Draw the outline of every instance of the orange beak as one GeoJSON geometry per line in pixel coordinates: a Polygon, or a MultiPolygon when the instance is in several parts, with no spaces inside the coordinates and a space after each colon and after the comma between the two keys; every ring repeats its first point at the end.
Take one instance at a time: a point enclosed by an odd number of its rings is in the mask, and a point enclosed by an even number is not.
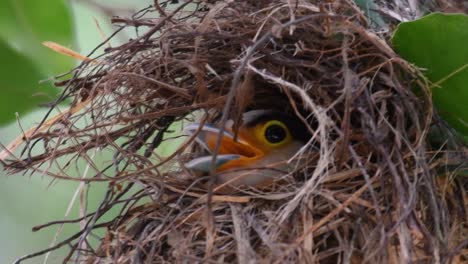
{"type": "MultiPolygon", "coordinates": [[[[192,135],[199,130],[195,140],[209,152],[213,154],[216,148],[216,144],[221,136],[221,141],[214,165],[217,172],[224,171],[233,168],[242,168],[254,163],[264,155],[263,151],[250,144],[240,136],[243,134],[239,132],[239,136],[238,140],[234,140],[234,136],[228,128],[222,135],[220,129],[210,125],[205,125],[200,129],[200,124],[191,124],[184,129],[188,134],[192,135]]],[[[193,159],[185,165],[190,170],[209,173],[211,169],[213,156],[210,155],[193,159]]]]}

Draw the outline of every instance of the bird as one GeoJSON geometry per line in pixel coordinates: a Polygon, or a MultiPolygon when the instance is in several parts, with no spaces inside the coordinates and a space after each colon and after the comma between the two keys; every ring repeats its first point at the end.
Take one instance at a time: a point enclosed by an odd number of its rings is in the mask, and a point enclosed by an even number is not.
{"type": "Polygon", "coordinates": [[[215,163],[215,184],[233,186],[237,188],[241,186],[256,187],[263,186],[272,182],[288,172],[292,167],[286,162],[297,153],[310,140],[311,136],[306,123],[295,115],[290,115],[280,111],[268,109],[257,109],[246,112],[242,115],[242,121],[237,132],[237,137],[234,136],[233,121],[228,121],[222,134],[219,126],[208,124],[192,123],[185,128],[187,135],[194,136],[196,141],[209,155],[194,158],[185,164],[186,168],[198,175],[210,175],[213,157],[218,137],[222,137],[215,163]]]}

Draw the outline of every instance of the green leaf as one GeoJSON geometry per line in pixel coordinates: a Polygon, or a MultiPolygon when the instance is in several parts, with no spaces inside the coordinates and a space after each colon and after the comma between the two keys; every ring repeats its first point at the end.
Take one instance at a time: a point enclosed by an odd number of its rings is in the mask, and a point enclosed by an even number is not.
{"type": "Polygon", "coordinates": [[[43,102],[52,101],[50,95],[56,96],[57,90],[49,84],[38,85],[38,82],[43,76],[41,72],[32,61],[25,56],[12,49],[7,43],[0,39],[0,57],[2,61],[2,70],[0,70],[0,125],[8,122],[14,120],[16,111],[22,114],[43,102]]]}
{"type": "Polygon", "coordinates": [[[40,44],[44,41],[53,41],[68,47],[72,46],[74,42],[73,27],[70,9],[64,0],[50,0],[46,1],[28,0],[2,0],[0,3],[0,38],[19,51],[33,59],[36,64],[40,67],[42,72],[48,76],[52,76],[70,69],[75,64],[73,60],[46,48],[40,44]]]}
{"type": "Polygon", "coordinates": [[[394,34],[392,41],[396,51],[404,58],[419,67],[425,69],[425,75],[433,84],[432,92],[434,105],[442,117],[452,126],[468,139],[468,16],[460,14],[447,14],[435,13],[426,16],[416,21],[401,23],[394,34]]]}
{"type": "Polygon", "coordinates": [[[0,5],[0,57],[2,61],[2,68],[0,72],[0,125],[15,119],[14,113],[19,111],[22,115],[35,107],[40,103],[51,101],[58,91],[49,84],[39,86],[39,81],[69,70],[74,66],[74,60],[61,54],[52,51],[40,44],[44,41],[53,41],[65,46],[72,46],[74,39],[73,27],[70,9],[64,0],[50,0],[46,1],[28,0],[1,0],[0,5]],[[38,93],[43,95],[33,96],[38,93]]]}

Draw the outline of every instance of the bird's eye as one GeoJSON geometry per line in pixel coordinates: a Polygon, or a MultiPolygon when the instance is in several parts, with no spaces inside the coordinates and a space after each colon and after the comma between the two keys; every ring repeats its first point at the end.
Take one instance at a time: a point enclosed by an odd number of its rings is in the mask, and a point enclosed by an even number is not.
{"type": "Polygon", "coordinates": [[[277,124],[272,124],[268,126],[267,126],[265,130],[265,134],[264,135],[266,140],[270,143],[276,144],[281,142],[286,139],[287,135],[287,132],[284,127],[281,126],[277,124]]]}
{"type": "Polygon", "coordinates": [[[291,136],[289,131],[286,125],[282,122],[278,120],[270,120],[263,124],[262,129],[259,131],[262,139],[267,145],[274,146],[278,146],[288,142],[289,141],[291,141],[291,136]]]}

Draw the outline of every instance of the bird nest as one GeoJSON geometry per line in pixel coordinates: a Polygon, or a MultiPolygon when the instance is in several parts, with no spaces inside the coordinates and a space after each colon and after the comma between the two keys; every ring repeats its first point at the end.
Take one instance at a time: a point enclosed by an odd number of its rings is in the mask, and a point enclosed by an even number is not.
{"type": "Polygon", "coordinates": [[[42,172],[56,178],[80,181],[85,185],[107,181],[108,189],[96,210],[74,220],[59,221],[45,225],[81,222],[81,230],[55,246],[25,257],[30,258],[67,245],[72,249],[63,262],[72,260],[89,263],[183,263],[191,262],[288,263],[391,263],[467,261],[465,246],[467,242],[466,184],[460,179],[451,179],[441,152],[433,151],[427,143],[427,133],[434,117],[427,83],[418,70],[395,54],[387,42],[387,35],[374,33],[360,10],[350,1],[257,1],[170,1],[159,3],[136,14],[132,19],[114,18],[114,22],[124,28],[134,28],[139,36],[120,46],[106,49],[105,54],[79,65],[72,78],[56,83],[64,87],[62,95],[52,108],[64,101],[72,101],[71,107],[55,116],[46,118],[34,131],[24,137],[25,146],[19,159],[10,160],[6,166],[13,172],[26,171],[42,172]],[[310,132],[310,140],[287,162],[295,167],[267,186],[241,187],[229,192],[220,192],[211,175],[205,177],[195,176],[184,167],[185,163],[202,152],[193,142],[194,137],[184,137],[181,128],[194,121],[223,124],[232,119],[236,128],[241,122],[242,113],[253,109],[274,109],[299,118],[310,132]],[[113,159],[96,162],[98,153],[110,153],[113,159]],[[109,220],[107,215],[117,207],[118,215],[109,220]],[[84,177],[70,176],[70,167],[84,177]]]}

